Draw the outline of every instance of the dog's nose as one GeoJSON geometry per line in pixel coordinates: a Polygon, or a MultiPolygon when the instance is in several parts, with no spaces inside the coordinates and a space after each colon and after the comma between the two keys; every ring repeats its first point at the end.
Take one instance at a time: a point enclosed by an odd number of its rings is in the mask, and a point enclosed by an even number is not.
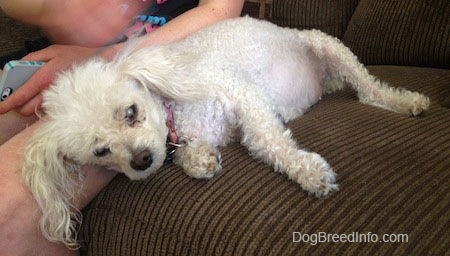
{"type": "Polygon", "coordinates": [[[133,169],[137,171],[141,171],[146,169],[151,166],[152,162],[153,162],[152,155],[149,150],[143,150],[138,153],[133,155],[133,160],[131,160],[130,165],[133,169]]]}

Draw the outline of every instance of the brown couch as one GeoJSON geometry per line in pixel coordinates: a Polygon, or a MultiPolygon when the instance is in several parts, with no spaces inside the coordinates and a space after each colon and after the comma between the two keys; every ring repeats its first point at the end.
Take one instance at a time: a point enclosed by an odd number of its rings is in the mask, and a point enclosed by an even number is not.
{"type": "MultiPolygon", "coordinates": [[[[116,177],[83,212],[84,218],[79,234],[83,255],[342,255],[443,255],[448,252],[450,213],[450,109],[446,107],[450,91],[450,6],[449,0],[273,0],[272,21],[283,26],[302,28],[318,28],[342,39],[368,67],[373,74],[395,86],[417,91],[428,95],[432,101],[430,109],[421,117],[411,118],[359,103],[354,92],[347,90],[326,96],[303,117],[288,124],[299,144],[324,156],[336,171],[340,190],[323,199],[319,199],[309,196],[296,184],[276,173],[269,167],[252,159],[238,142],[223,149],[223,173],[209,181],[192,179],[185,175],[180,168],[172,164],[165,165],[160,172],[144,181],[132,182],[122,175],[116,177]],[[381,241],[389,238],[396,241],[388,242],[381,241]]],[[[4,36],[4,23],[1,19],[1,44],[7,43],[18,31],[13,30],[9,36],[4,36]]]]}

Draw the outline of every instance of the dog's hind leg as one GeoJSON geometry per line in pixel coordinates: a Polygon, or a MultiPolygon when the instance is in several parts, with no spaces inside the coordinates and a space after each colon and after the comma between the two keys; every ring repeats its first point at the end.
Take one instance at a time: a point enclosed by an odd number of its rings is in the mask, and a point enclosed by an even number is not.
{"type": "Polygon", "coordinates": [[[272,165],[276,171],[287,174],[290,179],[300,184],[303,189],[316,196],[320,197],[338,189],[338,187],[335,183],[335,174],[327,162],[320,155],[300,149],[292,138],[291,132],[282,123],[276,116],[271,108],[271,104],[265,104],[270,100],[264,101],[265,97],[261,94],[258,101],[254,101],[255,90],[251,89],[250,90],[240,93],[236,107],[236,111],[242,131],[242,144],[248,147],[251,154],[255,157],[262,160],[266,163],[272,165]]]}
{"type": "Polygon", "coordinates": [[[360,102],[390,110],[398,113],[416,116],[420,114],[429,107],[429,99],[425,96],[416,92],[412,92],[405,89],[395,88],[391,87],[375,78],[374,76],[369,74],[368,70],[361,64],[353,53],[337,39],[316,30],[304,31],[300,32],[303,39],[326,67],[327,74],[325,78],[326,85],[324,87],[324,92],[331,92],[343,87],[343,83],[347,82],[357,91],[360,102]]]}

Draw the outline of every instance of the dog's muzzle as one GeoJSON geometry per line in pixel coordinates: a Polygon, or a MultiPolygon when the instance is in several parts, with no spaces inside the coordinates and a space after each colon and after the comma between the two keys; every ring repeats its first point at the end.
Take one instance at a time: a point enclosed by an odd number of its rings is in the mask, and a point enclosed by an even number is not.
{"type": "Polygon", "coordinates": [[[138,171],[142,171],[150,167],[153,162],[153,158],[152,155],[149,150],[143,150],[138,153],[133,155],[133,159],[130,161],[130,165],[134,170],[138,171]]]}

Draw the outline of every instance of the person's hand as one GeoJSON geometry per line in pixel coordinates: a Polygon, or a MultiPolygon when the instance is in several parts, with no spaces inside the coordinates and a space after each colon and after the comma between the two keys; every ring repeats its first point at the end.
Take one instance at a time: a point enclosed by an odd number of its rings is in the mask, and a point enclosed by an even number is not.
{"type": "Polygon", "coordinates": [[[65,70],[75,63],[81,62],[85,60],[96,52],[96,49],[76,46],[62,45],[52,45],[42,50],[31,53],[24,57],[23,60],[32,61],[43,61],[47,63],[41,68],[23,85],[3,102],[0,102],[0,114],[3,114],[13,110],[25,116],[33,115],[37,109],[41,106],[42,100],[42,96],[41,92],[51,84],[58,72],[65,70]]]}

